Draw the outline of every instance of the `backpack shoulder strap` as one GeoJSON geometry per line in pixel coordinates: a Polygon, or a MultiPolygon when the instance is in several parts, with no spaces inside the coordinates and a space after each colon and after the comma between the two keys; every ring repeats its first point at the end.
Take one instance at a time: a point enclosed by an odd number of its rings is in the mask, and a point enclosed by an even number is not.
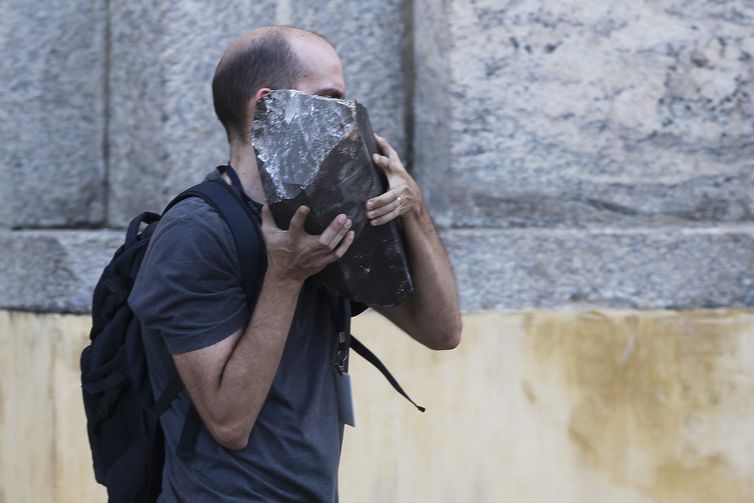
{"type": "Polygon", "coordinates": [[[426,408],[415,403],[403,389],[396,379],[374,353],[373,353],[362,343],[352,335],[350,337],[350,347],[358,354],[379,370],[392,386],[395,390],[410,402],[421,412],[425,412],[426,408]]]}
{"type": "MultiPolygon", "coordinates": [[[[242,285],[246,294],[250,312],[254,309],[259,293],[261,279],[267,266],[265,248],[259,244],[264,242],[258,218],[246,204],[234,188],[221,180],[207,180],[186,190],[174,198],[164,210],[163,215],[179,202],[191,197],[199,197],[216,210],[229,227],[237,249],[241,271],[242,285]],[[253,234],[256,238],[256,244],[252,239],[253,234]]],[[[193,404],[189,408],[176,452],[179,457],[187,460],[193,456],[197,438],[201,427],[201,420],[193,404]]],[[[158,401],[157,414],[163,412],[169,403],[184,388],[177,375],[170,383],[168,387],[158,401]]]]}
{"type": "Polygon", "coordinates": [[[260,280],[267,266],[264,246],[258,246],[264,241],[261,231],[259,219],[249,208],[234,188],[221,180],[208,180],[186,190],[180,194],[166,207],[165,212],[181,201],[191,197],[200,197],[216,210],[224,220],[228,226],[234,239],[240,260],[242,283],[251,310],[255,306],[259,291],[260,280]],[[256,244],[251,238],[253,232],[256,238],[256,244]]]}

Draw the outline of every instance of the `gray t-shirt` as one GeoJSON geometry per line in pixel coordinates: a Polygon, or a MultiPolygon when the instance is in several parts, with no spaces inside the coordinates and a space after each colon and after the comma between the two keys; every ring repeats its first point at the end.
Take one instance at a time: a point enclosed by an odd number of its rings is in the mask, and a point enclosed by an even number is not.
{"type": "MultiPolygon", "coordinates": [[[[331,308],[332,297],[321,287],[307,280],[300,294],[295,314],[279,367],[267,399],[254,425],[247,447],[237,452],[226,450],[211,437],[204,427],[199,434],[194,457],[187,461],[175,455],[190,401],[184,390],[161,417],[166,439],[166,456],[160,502],[255,502],[260,501],[337,502],[337,474],[344,427],[338,418],[333,359],[337,343],[331,308]]],[[[172,355],[211,346],[247,325],[249,314],[240,278],[240,263],[232,234],[220,215],[200,198],[191,198],[178,204],[163,217],[152,238],[128,302],[142,324],[150,374],[155,395],[160,395],[174,374],[172,355]]]]}

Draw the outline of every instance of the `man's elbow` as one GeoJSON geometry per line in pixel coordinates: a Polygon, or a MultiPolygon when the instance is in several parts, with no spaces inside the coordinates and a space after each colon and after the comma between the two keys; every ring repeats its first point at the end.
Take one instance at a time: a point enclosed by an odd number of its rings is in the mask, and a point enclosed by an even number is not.
{"type": "Polygon", "coordinates": [[[244,449],[248,444],[250,433],[249,429],[243,425],[225,425],[217,424],[207,429],[218,444],[226,449],[233,451],[239,451],[244,449]]]}
{"type": "Polygon", "coordinates": [[[457,348],[461,341],[462,327],[462,323],[460,317],[456,322],[451,324],[444,329],[439,331],[433,339],[431,344],[428,344],[429,348],[435,350],[451,350],[457,348]]]}
{"type": "Polygon", "coordinates": [[[246,448],[248,441],[248,437],[228,437],[226,438],[217,438],[215,439],[221,446],[230,451],[240,451],[246,448]]]}

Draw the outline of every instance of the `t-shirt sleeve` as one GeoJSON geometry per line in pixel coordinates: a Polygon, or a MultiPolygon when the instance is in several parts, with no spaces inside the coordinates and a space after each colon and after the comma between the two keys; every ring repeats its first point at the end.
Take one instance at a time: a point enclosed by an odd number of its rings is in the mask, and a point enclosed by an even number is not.
{"type": "Polygon", "coordinates": [[[129,304],[136,316],[147,329],[161,332],[170,354],[177,354],[212,346],[245,326],[249,317],[246,299],[240,280],[240,263],[232,236],[220,216],[207,208],[206,213],[213,217],[202,219],[190,216],[179,217],[168,222],[162,222],[152,238],[129,299],[129,304]]]}

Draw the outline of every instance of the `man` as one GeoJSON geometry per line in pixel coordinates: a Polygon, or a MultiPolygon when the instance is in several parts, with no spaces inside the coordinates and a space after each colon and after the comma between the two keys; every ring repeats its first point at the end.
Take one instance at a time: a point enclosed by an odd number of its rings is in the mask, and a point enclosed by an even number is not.
{"type": "MultiPolygon", "coordinates": [[[[344,255],[355,237],[347,214],[336,217],[321,235],[308,235],[302,227],[309,208],[299,207],[286,232],[276,227],[267,206],[262,209],[262,230],[268,265],[254,312],[249,314],[240,279],[240,264],[230,231],[217,213],[197,197],[179,203],[164,216],[153,236],[129,302],[143,326],[152,384],[157,396],[166,388],[174,363],[188,391],[176,399],[161,419],[167,442],[161,501],[308,501],[337,501],[337,470],[344,426],[339,422],[332,360],[337,338],[326,291],[308,278],[344,255]],[[203,422],[194,457],[186,461],[175,454],[191,398],[203,422]]],[[[259,203],[265,200],[249,135],[256,102],[273,88],[293,88],[314,95],[341,98],[346,94],[341,62],[331,44],[312,32],[290,27],[265,27],[246,33],[232,43],[219,62],[213,82],[215,109],[226,130],[230,147],[230,164],[235,170],[246,194],[259,203]]],[[[456,289],[447,256],[434,229],[420,191],[386,140],[377,138],[382,153],[373,160],[388,175],[389,191],[364,203],[371,225],[382,225],[400,217],[416,290],[397,308],[375,308],[418,341],[432,349],[451,349],[460,342],[461,325],[456,289]]]]}

